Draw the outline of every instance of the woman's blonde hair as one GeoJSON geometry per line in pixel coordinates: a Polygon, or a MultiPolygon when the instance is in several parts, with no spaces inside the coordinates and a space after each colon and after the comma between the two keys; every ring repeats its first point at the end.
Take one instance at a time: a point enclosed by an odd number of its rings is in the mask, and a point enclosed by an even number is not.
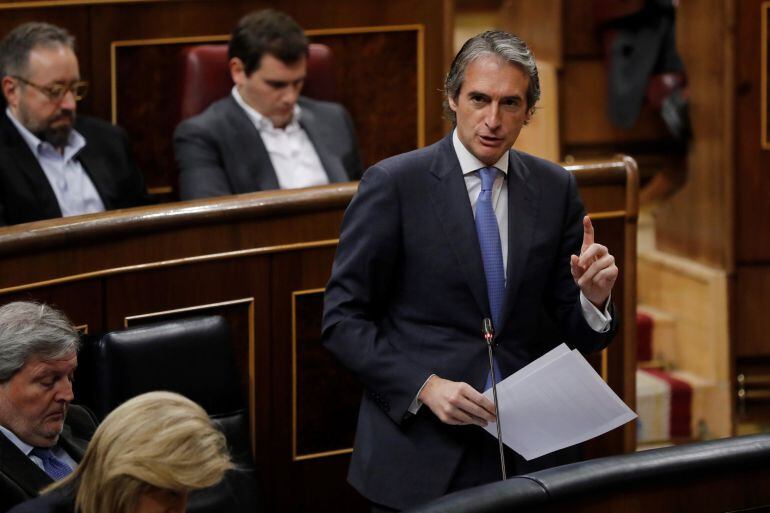
{"type": "Polygon", "coordinates": [[[182,492],[211,486],[221,481],[226,471],[233,468],[223,434],[215,428],[205,411],[194,402],[178,394],[169,392],[150,392],[130,399],[110,413],[96,430],[82,461],[74,472],[64,480],[55,483],[47,491],[64,486],[73,487],[75,496],[75,511],[81,513],[133,513],[140,494],[153,488],[182,492]]]}

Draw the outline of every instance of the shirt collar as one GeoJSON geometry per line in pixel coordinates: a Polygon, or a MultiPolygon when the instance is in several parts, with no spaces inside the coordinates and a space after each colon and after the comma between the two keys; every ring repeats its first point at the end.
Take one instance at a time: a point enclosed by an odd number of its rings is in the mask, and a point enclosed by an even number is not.
{"type": "MultiPolygon", "coordinates": [[[[282,130],[280,129],[276,129],[271,121],[249,105],[246,102],[242,97],[236,86],[233,86],[232,95],[238,105],[241,106],[252,121],[259,130],[282,130]]],[[[302,114],[302,110],[298,104],[295,104],[293,110],[292,119],[284,130],[288,131],[292,131],[300,128],[299,123],[302,114]]]]}
{"type": "Polygon", "coordinates": [[[23,441],[16,436],[13,432],[2,426],[0,426],[0,431],[4,435],[18,448],[28,457],[30,453],[33,450],[34,446],[28,444],[23,441]]]}
{"type": "MultiPolygon", "coordinates": [[[[18,121],[12,113],[10,107],[6,107],[6,114],[29,147],[33,154],[38,156],[48,148],[52,151],[56,151],[50,143],[41,140],[18,121]]],[[[76,155],[86,144],[86,140],[80,133],[73,129],[70,133],[68,141],[64,148],[63,157],[68,160],[76,155]]]]}
{"type": "MultiPolygon", "coordinates": [[[[460,164],[463,175],[466,175],[488,166],[482,162],[466,148],[464,144],[460,140],[455,128],[452,137],[453,145],[460,164]]],[[[509,160],[509,153],[507,150],[492,167],[495,167],[507,175],[509,160]]]]}

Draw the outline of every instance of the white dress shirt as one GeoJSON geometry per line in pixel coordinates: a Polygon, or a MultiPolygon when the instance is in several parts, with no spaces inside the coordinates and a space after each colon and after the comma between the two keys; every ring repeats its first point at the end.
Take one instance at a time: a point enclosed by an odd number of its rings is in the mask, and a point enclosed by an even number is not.
{"type": "Polygon", "coordinates": [[[78,153],[87,145],[84,137],[74,129],[70,133],[69,138],[61,153],[49,143],[42,141],[19,122],[7,107],[6,114],[13,123],[37,160],[54,192],[63,217],[104,211],[105,207],[101,198],[89,176],[77,158],[78,153]]]}
{"type": "MultiPolygon", "coordinates": [[[[0,432],[36,465],[42,470],[44,471],[44,466],[42,460],[38,457],[30,454],[34,447],[19,439],[13,432],[2,426],[0,426],[0,432]]],[[[55,445],[51,449],[54,456],[68,464],[73,470],[77,467],[77,464],[71,456],[59,446],[55,445]]]]}
{"type": "Polygon", "coordinates": [[[271,121],[247,104],[234,86],[232,90],[232,95],[235,100],[244,110],[260,134],[276,174],[280,189],[287,189],[307,187],[328,184],[329,180],[318,155],[306,132],[299,123],[302,113],[300,106],[295,104],[292,119],[284,129],[276,128],[271,121]]]}

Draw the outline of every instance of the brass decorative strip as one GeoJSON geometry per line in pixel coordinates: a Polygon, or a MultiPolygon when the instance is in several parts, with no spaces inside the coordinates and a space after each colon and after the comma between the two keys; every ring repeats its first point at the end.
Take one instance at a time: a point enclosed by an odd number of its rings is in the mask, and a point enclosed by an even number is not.
{"type": "Polygon", "coordinates": [[[606,347],[601,353],[601,375],[602,379],[606,382],[608,381],[608,373],[609,369],[608,360],[608,350],[606,347]]]}
{"type": "Polygon", "coordinates": [[[0,10],[7,10],[29,8],[61,7],[66,6],[84,6],[97,5],[120,4],[143,3],[159,3],[158,0],[33,0],[29,1],[7,2],[0,3],[0,10]]]}
{"type": "Polygon", "coordinates": [[[761,89],[760,93],[761,99],[761,119],[760,142],[762,149],[766,150],[770,149],[770,141],[768,137],[768,121],[767,117],[768,103],[768,87],[767,72],[768,46],[770,42],[768,39],[768,17],[770,14],[770,2],[767,1],[762,3],[760,7],[761,25],[761,41],[760,39],[761,55],[760,71],[761,79],[761,89]]]}
{"type": "Polygon", "coordinates": [[[624,210],[618,210],[616,211],[608,211],[588,213],[589,217],[593,220],[614,219],[627,217],[627,212],[624,210]]]}
{"type": "Polygon", "coordinates": [[[352,454],[353,450],[352,448],[348,449],[343,449],[318,453],[315,453],[307,455],[295,456],[292,461],[303,461],[322,458],[340,455],[348,454],[352,454]]]}
{"type": "Polygon", "coordinates": [[[250,298],[245,298],[214,303],[198,305],[175,309],[154,312],[124,317],[124,328],[128,328],[130,321],[142,320],[171,315],[180,313],[191,312],[239,304],[254,303],[254,297],[248,297],[250,298]]]}
{"type": "Polygon", "coordinates": [[[148,188],[148,193],[153,194],[169,194],[173,192],[174,188],[171,186],[162,186],[158,187],[148,188]]]}
{"type": "Polygon", "coordinates": [[[297,365],[297,318],[296,311],[297,297],[302,295],[315,294],[326,291],[324,288],[311,289],[301,290],[292,292],[292,337],[291,341],[292,355],[292,384],[291,388],[292,396],[292,460],[294,462],[321,458],[352,453],[353,449],[349,448],[299,455],[297,449],[298,445],[297,434],[297,376],[298,372],[297,365]]]}
{"type": "Polygon", "coordinates": [[[370,26],[348,27],[341,27],[321,29],[311,29],[305,30],[305,34],[309,36],[339,35],[350,34],[374,33],[389,32],[396,32],[419,31],[424,30],[424,24],[406,24],[402,25],[378,25],[370,26]]]}
{"type": "Polygon", "coordinates": [[[228,42],[231,37],[228,33],[223,35],[188,36],[156,38],[148,38],[129,40],[112,41],[110,46],[115,48],[120,47],[150,46],[154,45],[196,43],[228,42]]]}
{"type": "Polygon", "coordinates": [[[318,241],[288,244],[241,250],[182,258],[113,268],[68,276],[49,280],[0,289],[0,294],[31,290],[36,288],[75,282],[88,279],[104,277],[138,271],[178,266],[192,263],[221,260],[257,255],[316,248],[331,247],[338,243],[338,238],[318,241]]]}

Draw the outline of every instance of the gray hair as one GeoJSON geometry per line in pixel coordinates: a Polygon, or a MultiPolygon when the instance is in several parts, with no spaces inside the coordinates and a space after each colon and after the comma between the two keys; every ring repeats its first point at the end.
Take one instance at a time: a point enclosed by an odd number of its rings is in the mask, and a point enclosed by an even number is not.
{"type": "Polygon", "coordinates": [[[45,360],[58,359],[79,349],[80,343],[78,332],[63,313],[47,305],[34,302],[13,302],[0,307],[0,383],[10,380],[24,365],[31,357],[36,356],[45,360]]]}
{"type": "Polygon", "coordinates": [[[519,67],[529,76],[529,80],[526,98],[528,112],[532,115],[536,103],[540,97],[540,88],[538,72],[533,54],[527,44],[515,35],[502,31],[487,31],[468,40],[462,47],[453,61],[445,81],[444,90],[444,113],[451,122],[456,126],[456,113],[449,108],[449,98],[456,102],[463,84],[467,67],[472,62],[485,55],[496,55],[508,63],[519,67]]]}
{"type": "Polygon", "coordinates": [[[38,22],[29,22],[18,26],[6,35],[0,42],[0,78],[7,76],[22,76],[27,70],[30,52],[37,47],[48,47],[65,46],[74,50],[74,38],[64,29],[48,23],[38,22]]]}

